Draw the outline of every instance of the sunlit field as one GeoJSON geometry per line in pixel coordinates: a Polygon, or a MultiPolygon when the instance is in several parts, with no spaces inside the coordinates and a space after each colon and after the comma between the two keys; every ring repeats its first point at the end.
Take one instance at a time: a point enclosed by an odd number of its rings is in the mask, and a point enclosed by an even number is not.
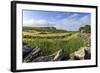
{"type": "Polygon", "coordinates": [[[60,30],[56,30],[50,29],[42,30],[42,29],[40,30],[36,29],[32,28],[34,29],[24,29],[23,34],[23,42],[27,44],[28,45],[32,46],[36,46],[40,48],[43,54],[44,55],[48,55],[52,54],[58,50],[60,49],[64,49],[64,57],[67,57],[69,54],[74,52],[75,51],[76,51],[81,47],[85,46],[85,43],[83,38],[81,37],[80,32],[72,32],[60,30]]]}

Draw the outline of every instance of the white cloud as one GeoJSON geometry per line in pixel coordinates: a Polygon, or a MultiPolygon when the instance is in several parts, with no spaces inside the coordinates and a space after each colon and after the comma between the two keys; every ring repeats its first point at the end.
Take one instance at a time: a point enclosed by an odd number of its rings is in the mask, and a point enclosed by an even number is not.
{"type": "Polygon", "coordinates": [[[77,14],[72,14],[72,15],[67,18],[70,19],[71,19],[78,16],[80,14],[75,13],[77,14]]]}
{"type": "Polygon", "coordinates": [[[76,18],[78,15],[79,14],[74,14],[69,17],[62,20],[65,25],[66,25],[69,24],[67,25],[73,24],[77,24],[78,22],[76,19],[76,18]]]}
{"type": "Polygon", "coordinates": [[[79,15],[77,14],[73,14],[75,15],[72,15],[69,17],[62,20],[66,26],[68,23],[68,25],[72,24],[81,25],[85,24],[89,24],[89,22],[90,20],[88,15],[84,16],[79,19],[77,19],[75,18],[79,15]]]}
{"type": "MultiPolygon", "coordinates": [[[[82,17],[78,18],[77,18],[79,14],[75,13],[77,14],[74,14],[70,16],[60,20],[55,20],[51,21],[53,22],[42,19],[38,20],[34,19],[24,20],[23,22],[23,26],[34,27],[56,27],[58,29],[62,29],[72,31],[76,31],[81,27],[87,24],[91,25],[90,24],[90,19],[89,15],[86,15],[82,17]]],[[[59,17],[60,17],[60,16],[59,15],[59,17]]]]}
{"type": "Polygon", "coordinates": [[[58,23],[62,22],[63,24],[56,25],[56,26],[59,30],[60,26],[62,29],[69,30],[76,31],[81,27],[87,24],[90,25],[90,19],[88,15],[86,15],[80,18],[81,19],[77,18],[79,19],[75,18],[80,14],[74,14],[70,16],[61,20],[62,21],[58,21],[58,23]]]}
{"type": "Polygon", "coordinates": [[[81,24],[82,22],[84,26],[86,24],[90,25],[90,21],[91,21],[88,15],[83,17],[79,20],[81,24]]]}
{"type": "Polygon", "coordinates": [[[24,20],[23,22],[23,26],[34,27],[52,27],[52,24],[46,20],[41,19],[43,20],[38,20],[30,19],[28,20],[24,20]]]}

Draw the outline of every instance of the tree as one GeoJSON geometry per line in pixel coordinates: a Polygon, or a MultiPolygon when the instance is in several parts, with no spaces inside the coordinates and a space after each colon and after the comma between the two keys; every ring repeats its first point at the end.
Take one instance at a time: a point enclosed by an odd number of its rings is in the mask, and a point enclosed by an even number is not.
{"type": "Polygon", "coordinates": [[[86,33],[90,33],[91,31],[91,26],[89,25],[85,25],[84,27],[80,27],[79,30],[80,31],[84,33],[85,32],[86,33]]]}

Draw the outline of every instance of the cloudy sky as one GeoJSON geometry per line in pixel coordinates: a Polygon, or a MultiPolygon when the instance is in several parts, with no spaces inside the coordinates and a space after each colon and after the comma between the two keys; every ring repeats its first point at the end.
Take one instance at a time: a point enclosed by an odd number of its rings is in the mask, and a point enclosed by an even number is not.
{"type": "Polygon", "coordinates": [[[57,29],[61,29],[71,31],[76,31],[81,27],[85,25],[91,25],[91,14],[89,13],[84,13],[70,12],[61,12],[47,11],[42,11],[28,10],[23,10],[23,26],[34,27],[56,27],[57,29]]]}

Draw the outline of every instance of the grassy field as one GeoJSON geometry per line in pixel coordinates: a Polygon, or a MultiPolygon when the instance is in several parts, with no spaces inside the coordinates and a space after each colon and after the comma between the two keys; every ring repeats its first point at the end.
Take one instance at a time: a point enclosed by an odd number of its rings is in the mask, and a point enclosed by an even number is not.
{"type": "Polygon", "coordinates": [[[81,47],[85,46],[85,42],[83,38],[80,36],[80,32],[71,32],[62,30],[50,29],[39,29],[41,28],[37,29],[33,29],[35,28],[28,29],[24,28],[22,35],[23,33],[23,42],[27,44],[28,45],[35,46],[39,46],[37,47],[41,48],[41,50],[44,56],[45,55],[49,55],[55,52],[60,49],[64,49],[64,56],[67,57],[67,55],[68,55],[73,52],[77,50],[81,47]]]}

